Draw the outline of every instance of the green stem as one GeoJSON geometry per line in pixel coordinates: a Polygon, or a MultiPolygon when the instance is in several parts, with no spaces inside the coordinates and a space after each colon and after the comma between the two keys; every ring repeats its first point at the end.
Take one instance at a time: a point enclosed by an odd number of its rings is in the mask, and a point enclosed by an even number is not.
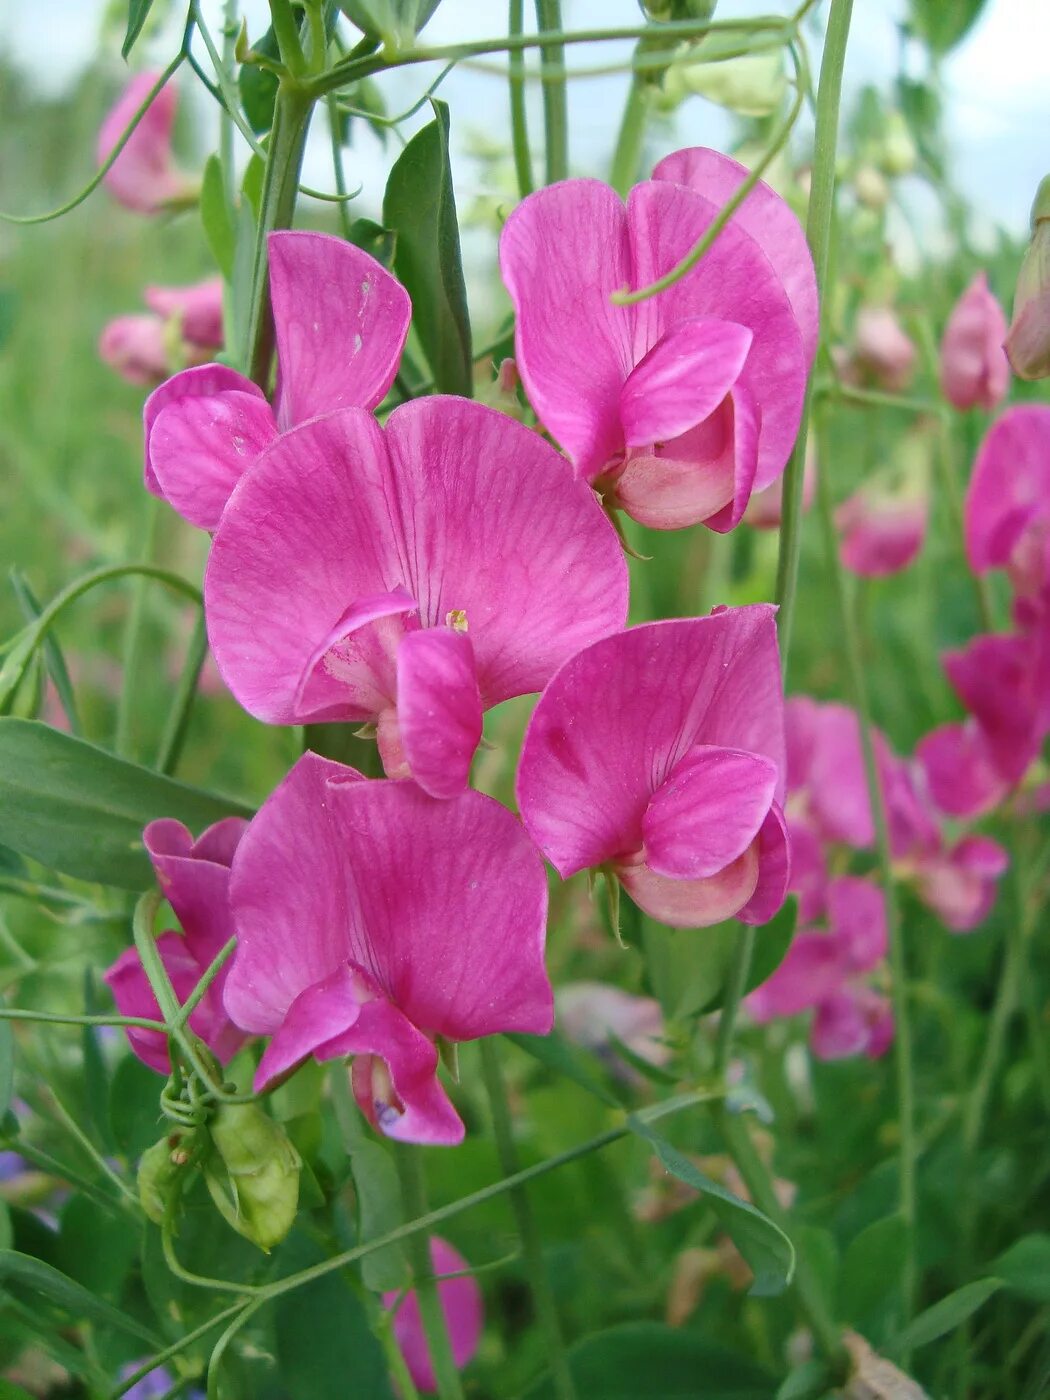
{"type": "Polygon", "coordinates": [[[393,1329],[394,1313],[386,1309],[375,1295],[359,1285],[358,1293],[365,1308],[371,1330],[382,1348],[399,1400],[419,1400],[419,1394],[393,1329]]]}
{"type": "Polygon", "coordinates": [[[610,181],[613,187],[624,198],[637,178],[651,102],[652,81],[635,72],[632,77],[612,162],[610,181]]]}
{"type": "Polygon", "coordinates": [[[78,1015],[19,1009],[0,1008],[0,1020],[35,1022],[60,1025],[81,1026],[107,1026],[130,1027],[166,1032],[168,1028],[165,1022],[143,1017],[125,1017],[117,1015],[78,1015]]]}
{"type": "MultiPolygon", "coordinates": [[[[550,184],[568,178],[568,135],[566,82],[564,48],[561,42],[548,42],[541,47],[541,60],[548,70],[543,81],[543,94],[545,133],[545,155],[546,183],[550,184]]],[[[561,31],[561,0],[536,0],[537,23],[541,31],[561,31]]]]}
{"type": "MultiPolygon", "coordinates": [[[[806,232],[813,259],[821,308],[820,325],[822,340],[830,322],[830,301],[823,296],[827,283],[835,205],[836,159],[842,78],[853,0],[832,0],[822,57],[817,97],[814,160],[806,232]]],[[[796,598],[800,555],[804,467],[812,392],[812,378],[806,390],[800,433],[784,477],[782,517],[775,598],[779,605],[778,631],[782,662],[786,674],[796,598]]]]}
{"type": "MultiPolygon", "coordinates": [[[[510,110],[512,145],[519,195],[523,198],[534,190],[534,182],[531,158],[528,142],[527,119],[524,82],[525,76],[524,50],[515,48],[510,50],[508,56],[510,110]]],[[[524,0],[510,0],[508,26],[510,39],[521,38],[524,26],[524,0]]]]}
{"type": "Polygon", "coordinates": [[[717,1076],[723,1077],[728,1067],[736,1019],[746,986],[754,949],[756,931],[753,926],[741,924],[739,929],[729,970],[725,1000],[718,1024],[716,1040],[714,1066],[717,1076]]]}
{"type": "Polygon", "coordinates": [[[900,1211],[907,1226],[908,1249],[902,1281],[906,1320],[912,1316],[915,1288],[916,1162],[912,1042],[905,956],[885,804],[878,768],[862,651],[839,554],[830,479],[831,450],[822,412],[817,414],[818,455],[821,465],[817,482],[817,500],[826,554],[826,566],[837,605],[846,660],[848,687],[858,716],[867,786],[872,814],[881,883],[884,895],[889,943],[895,1033],[894,1042],[899,1118],[900,1211]]]}
{"type": "MultiPolygon", "coordinates": [[[[522,1246],[534,1301],[541,1328],[544,1333],[554,1392],[558,1400],[576,1400],[576,1390],[567,1357],[555,1300],[544,1259],[541,1239],[525,1186],[517,1186],[510,1189],[510,1200],[522,1246]]],[[[496,1041],[490,1037],[480,1041],[482,1072],[491,1112],[499,1161],[505,1177],[513,1177],[520,1169],[511,1116],[496,1041]]]]}
{"type": "Polygon", "coordinates": [[[162,736],[156,762],[157,772],[170,776],[176,771],[187,735],[200,677],[208,650],[208,644],[205,615],[201,610],[196,620],[190,639],[186,657],[162,736]]]}
{"type": "Polygon", "coordinates": [[[114,1169],[83,1130],[58,1096],[52,1086],[51,1091],[51,1101],[63,1125],[100,1172],[115,1185],[127,1204],[137,1211],[140,1207],[137,1194],[114,1169]]]}
{"type": "Polygon", "coordinates": [[[171,1029],[176,1030],[186,1025],[190,1017],[205,995],[224,965],[232,955],[236,945],[236,936],[231,936],[206,969],[180,1009],[171,1029]]]}
{"type": "Polygon", "coordinates": [[[325,100],[329,125],[334,179],[339,198],[338,213],[342,235],[348,242],[351,238],[351,222],[350,212],[347,206],[347,190],[340,135],[341,116],[335,94],[328,94],[325,100]]]}
{"type": "Polygon", "coordinates": [[[282,79],[279,84],[267,156],[252,276],[251,303],[243,361],[248,367],[248,374],[264,391],[268,389],[274,342],[273,324],[269,296],[267,238],[272,230],[290,227],[294,212],[299,176],[314,101],[299,84],[282,79]]]}
{"type": "MultiPolygon", "coordinates": [[[[463,1392],[459,1374],[454,1359],[445,1316],[433,1271],[428,1233],[423,1230],[414,1233],[408,1241],[407,1250],[413,1274],[413,1286],[419,1306],[428,1351],[440,1400],[463,1400],[463,1392]]],[[[407,1219],[411,1220],[426,1216],[427,1204],[422,1150],[414,1144],[402,1143],[397,1145],[395,1154],[401,1182],[404,1212],[407,1219]]]]}
{"type": "Polygon", "coordinates": [[[292,75],[299,78],[306,70],[306,62],[300,38],[299,26],[295,13],[289,0],[270,0],[269,5],[273,32],[277,41],[282,61],[292,75]]]}

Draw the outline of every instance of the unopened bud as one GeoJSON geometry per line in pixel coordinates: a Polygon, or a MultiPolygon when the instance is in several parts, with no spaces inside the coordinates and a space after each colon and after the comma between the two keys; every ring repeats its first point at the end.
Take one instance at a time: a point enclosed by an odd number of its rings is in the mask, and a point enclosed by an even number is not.
{"type": "Polygon", "coordinates": [[[286,1236],[295,1220],[299,1192],[300,1156],[282,1128],[256,1104],[222,1104],[207,1126],[225,1172],[225,1182],[213,1159],[205,1172],[208,1188],[217,1207],[235,1230],[267,1253],[286,1236]]]}
{"type": "Polygon", "coordinates": [[[887,175],[898,176],[910,173],[916,166],[918,154],[915,142],[907,122],[900,111],[892,110],[885,116],[885,127],[878,148],[878,157],[881,168],[887,175]]]}
{"type": "Polygon", "coordinates": [[[1040,184],[1032,210],[1032,235],[1019,272],[1014,301],[1012,318],[1004,346],[1013,371],[1022,379],[1033,380],[1050,377],[1050,176],[1046,176],[1040,184]]]}
{"type": "Polygon", "coordinates": [[[641,10],[646,19],[656,22],[663,22],[687,20],[709,20],[715,11],[716,0],[639,0],[641,10]]]}
{"type": "Polygon", "coordinates": [[[873,165],[866,164],[859,167],[854,176],[853,184],[858,201],[866,208],[877,211],[883,209],[889,200],[890,188],[883,174],[873,165]]]}
{"type": "Polygon", "coordinates": [[[782,48],[776,48],[734,57],[723,56],[737,53],[740,47],[739,36],[721,33],[711,33],[690,50],[689,61],[682,66],[682,80],[688,90],[741,115],[757,117],[768,116],[780,110],[787,88],[782,48]]]}
{"type": "Polygon", "coordinates": [[[493,381],[477,386],[475,397],[478,401],[519,421],[524,421],[526,411],[518,394],[520,379],[515,360],[508,357],[501,361],[493,381]]]}

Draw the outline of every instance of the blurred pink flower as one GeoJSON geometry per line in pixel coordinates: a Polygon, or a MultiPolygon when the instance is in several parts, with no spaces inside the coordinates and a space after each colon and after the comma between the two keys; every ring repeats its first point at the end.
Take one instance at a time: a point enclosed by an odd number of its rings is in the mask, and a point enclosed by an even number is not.
{"type": "Polygon", "coordinates": [[[916,753],[930,798],[939,811],[956,818],[973,818],[993,810],[1007,794],[1010,785],[997,768],[980,727],[972,717],[964,723],[945,724],[932,731],[919,742],[916,753]]]}
{"type": "Polygon", "coordinates": [[[1007,328],[1005,316],[1000,304],[988,287],[986,273],[980,272],[953,308],[940,346],[940,380],[943,394],[957,409],[964,410],[977,406],[987,411],[994,409],[1006,395],[1009,386],[1010,368],[1003,346],[1007,328]]]}
{"type": "Polygon", "coordinates": [[[221,277],[213,277],[188,286],[146,286],[144,300],[148,308],[165,322],[177,318],[182,340],[191,345],[208,349],[220,349],[224,343],[223,314],[223,296],[224,284],[221,277]]]}
{"type": "MultiPolygon", "coordinates": [[[[430,1237],[430,1256],[454,1361],[461,1371],[476,1353],[483,1326],[483,1307],[481,1291],[475,1279],[467,1272],[469,1265],[453,1246],[439,1237],[430,1237]],[[465,1274],[458,1278],[442,1278],[452,1274],[465,1274]]],[[[430,1394],[438,1390],[416,1293],[413,1288],[403,1295],[397,1289],[383,1294],[383,1304],[388,1309],[394,1308],[394,1334],[414,1383],[419,1390],[430,1394]]]]}
{"type": "MultiPolygon", "coordinates": [[[[157,948],[180,1004],[184,1002],[233,932],[229,903],[230,867],[247,823],[239,818],[228,818],[207,828],[196,841],[180,822],[164,818],[148,824],[142,836],[163,892],[182,925],[183,935],[168,930],[157,939],[157,948]]],[[[223,1008],[222,996],[230,965],[228,960],[189,1018],[189,1026],[224,1064],[243,1043],[244,1036],[229,1020],[223,1008]]],[[[135,948],[131,947],[107,971],[104,976],[121,1015],[164,1020],[135,948]]],[[[145,1063],[162,1074],[171,1072],[165,1033],[131,1027],[126,1031],[133,1051],[145,1063]]]]}
{"type": "Polygon", "coordinates": [[[865,305],[861,307],[856,317],[854,361],[863,374],[888,392],[901,392],[909,386],[914,375],[917,352],[914,344],[905,333],[895,312],[888,306],[865,305]]]}
{"type": "Polygon", "coordinates": [[[642,1058],[657,1066],[664,1064],[670,1057],[670,1048],[663,1042],[664,1024],[660,1004],[655,999],[630,994],[611,984],[589,981],[565,983],[556,993],[557,1024],[561,1032],[571,1041],[593,1051],[603,1058],[615,1074],[622,1078],[637,1079],[639,1075],[619,1054],[610,1034],[642,1058]]]}
{"type": "MultiPolygon", "coordinates": [[[[159,214],[166,206],[184,201],[196,192],[196,182],[175,166],[172,150],[172,133],[178,102],[177,90],[170,80],[156,96],[103,179],[103,183],[112,196],[127,209],[146,214],[159,214]]],[[[96,158],[99,165],[104,163],[159,77],[159,73],[151,71],[134,76],[103,122],[98,135],[96,158]]]]}
{"type": "Polygon", "coordinates": [[[109,322],[103,330],[98,346],[100,358],[131,384],[154,388],[171,373],[173,358],[181,366],[200,366],[209,359],[213,350],[223,345],[223,285],[221,279],[209,279],[184,287],[147,287],[143,296],[150,313],[121,316],[109,322]]]}
{"type": "Polygon", "coordinates": [[[968,933],[984,921],[994,904],[999,880],[1009,866],[1009,856],[1003,847],[990,838],[979,835],[968,835],[948,849],[924,857],[917,863],[915,875],[918,892],[923,900],[952,932],[968,933]]]}
{"type": "Polygon", "coordinates": [[[942,659],[949,681],[977,724],[985,752],[1004,782],[1011,786],[1018,783],[1041,750],[1043,740],[1050,731],[1050,616],[1028,633],[978,635],[963,649],[946,653],[942,659]]]}
{"type": "Polygon", "coordinates": [[[103,329],[98,344],[98,353],[103,362],[128,382],[137,386],[152,387],[164,380],[169,370],[169,359],[166,333],[163,322],[154,315],[142,313],[121,316],[109,321],[103,329]]]}
{"type": "Polygon", "coordinates": [[[683,259],[748,173],[738,163],[713,151],[692,148],[667,157],[624,201],[597,180],[567,180],[537,191],[518,204],[504,226],[499,248],[502,274],[516,309],[516,362],[530,400],[547,430],[558,440],[583,478],[598,485],[608,502],[650,527],[673,529],[700,522],[724,532],[739,523],[751,493],[779,477],[797,434],[805,382],[816,344],[817,306],[813,265],[798,222],[782,199],[764,183],[755,187],[703,259],[670,290],[637,306],[615,306],[609,298],[616,289],[647,285],[683,259]]]}
{"type": "Polygon", "coordinates": [[[223,993],[227,1013],[243,1030],[272,1037],[255,1072],[255,1089],[261,1092],[310,1056],[321,1061],[353,1055],[352,1084],[357,1103],[372,1126],[396,1140],[452,1145],[463,1138],[464,1127],[438,1078],[437,1036],[457,1042],[509,1031],[546,1034],[553,1024],[553,1000],[543,961],[548,888],[541,860],[514,817],[497,802],[471,790],[448,802],[435,802],[413,783],[365,780],[354,770],[307,752],[263,805],[243,838],[232,873],[230,903],[239,949],[223,993]]]}
{"type": "Polygon", "coordinates": [[[215,363],[174,375],[151,395],[144,408],[145,484],[152,493],[164,499],[191,524],[215,531],[228,498],[247,467],[283,432],[312,417],[349,406],[375,409],[394,380],[411,317],[409,295],[378,261],[345,240],[316,232],[280,231],[268,235],[269,269],[278,363],[277,390],[273,409],[258,386],[236,371],[215,363]]]}
{"type": "Polygon", "coordinates": [[[852,572],[865,577],[885,577],[901,571],[913,562],[922,548],[927,528],[928,504],[925,494],[906,492],[890,494],[874,486],[863,486],[837,508],[835,519],[842,536],[840,550],[843,565],[852,572]]]}
{"type": "Polygon", "coordinates": [[[546,686],[526,731],[517,780],[518,803],[526,829],[563,878],[588,868],[610,867],[637,904],[655,918],[675,927],[703,927],[733,916],[758,925],[770,919],[783,902],[789,874],[789,854],[782,810],[784,762],[783,707],[773,608],[755,605],[717,611],[709,617],[644,624],[593,643],[568,660],[546,686]]]}

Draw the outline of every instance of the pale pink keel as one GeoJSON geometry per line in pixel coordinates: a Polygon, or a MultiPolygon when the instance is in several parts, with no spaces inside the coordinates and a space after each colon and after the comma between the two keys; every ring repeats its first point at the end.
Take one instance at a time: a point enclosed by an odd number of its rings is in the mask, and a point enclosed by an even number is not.
{"type": "Polygon", "coordinates": [[[589,488],[541,437],[496,411],[465,400],[432,395],[394,410],[383,429],[363,410],[349,409],[317,418],[282,436],[263,454],[229,500],[214,542],[205,582],[209,636],[221,674],[238,700],[256,717],[272,723],[339,721],[374,724],[387,774],[413,777],[434,796],[450,796],[464,787],[481,730],[481,711],[510,697],[540,690],[559,665],[582,646],[623,626],[627,610],[627,574],[620,543],[589,488]]]}
{"type": "MultiPolygon", "coordinates": [[[[273,409],[255,383],[233,370],[216,364],[178,374],[155,390],[144,407],[145,477],[147,488],[170,503],[190,523],[209,530],[216,529],[232,489],[260,452],[282,432],[316,415],[351,406],[372,409],[380,403],[394,380],[411,317],[409,297],[397,281],[370,255],[339,238],[314,232],[280,231],[269,235],[270,285],[277,343],[278,381],[273,409]]],[[[163,297],[163,289],[153,289],[154,298],[163,297]]]]}
{"type": "MultiPolygon", "coordinates": [[[[228,818],[206,829],[196,841],[182,824],[172,819],[156,820],[147,826],[142,836],[162,890],[179,919],[183,932],[166,931],[157,940],[158,950],[180,1003],[184,1002],[234,932],[229,900],[230,868],[247,823],[239,818],[228,818]]],[[[188,1020],[190,1027],[223,1063],[230,1059],[245,1039],[223,1010],[222,994],[229,967],[228,961],[188,1020]]],[[[107,971],[105,977],[121,1015],[163,1019],[135,948],[128,948],[107,971]]],[[[129,1027],[127,1035],[135,1054],[152,1068],[166,1075],[170,1069],[166,1035],[156,1031],[129,1027]]]]}
{"type": "Polygon", "coordinates": [[[762,924],[780,908],[788,884],[789,856],[782,812],[784,757],[783,710],[773,608],[757,604],[696,619],[664,621],[636,627],[584,648],[557,672],[542,695],[527,730],[518,773],[517,798],[527,830],[564,879],[583,869],[609,867],[643,910],[674,927],[702,927],[733,917],[762,924]]]}
{"type": "Polygon", "coordinates": [[[473,791],[439,803],[410,782],[364,781],[356,771],[307,752],[253,819],[234,864],[230,898],[239,951],[224,991],[226,1012],[242,1029],[272,1037],[255,1076],[260,1091],[310,1056],[322,1060],[353,1056],[352,1083],[357,1102],[372,1125],[392,1138],[429,1143],[456,1143],[464,1127],[438,1079],[437,1036],[458,1042],[509,1030],[545,1034],[553,1023],[553,998],[543,965],[547,890],[542,863],[516,820],[498,803],[473,791]]]}

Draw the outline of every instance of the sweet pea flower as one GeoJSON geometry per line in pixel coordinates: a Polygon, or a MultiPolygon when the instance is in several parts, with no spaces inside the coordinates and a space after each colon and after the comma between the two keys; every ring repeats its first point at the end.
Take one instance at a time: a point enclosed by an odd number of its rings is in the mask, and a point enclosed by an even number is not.
{"type": "Polygon", "coordinates": [[[620,543],[589,488],[537,434],[492,409],[458,398],[431,395],[396,408],[382,430],[370,414],[355,408],[321,416],[281,436],[260,458],[233,494],[216,534],[204,583],[209,635],[220,673],[247,711],[271,724],[346,721],[375,724],[384,766],[389,777],[412,776],[432,796],[451,796],[463,789],[481,733],[483,710],[508,698],[540,690],[558,666],[582,646],[624,625],[628,577],[620,543]]]}
{"type": "Polygon", "coordinates": [[[114,318],[104,326],[98,342],[98,353],[101,360],[127,382],[137,386],[152,387],[163,381],[170,369],[168,339],[163,322],[157,316],[148,314],[131,314],[114,318]]]}
{"type": "Polygon", "coordinates": [[[894,310],[888,306],[865,305],[859,309],[856,320],[853,364],[867,377],[888,392],[895,393],[906,389],[913,378],[917,353],[915,345],[905,333],[894,310]]]}
{"type": "Polygon", "coordinates": [[[996,567],[1008,570],[1015,594],[1015,615],[1020,626],[1031,626],[1048,608],[1046,594],[1050,581],[1050,406],[1020,405],[1008,409],[990,428],[979,449],[965,502],[965,539],[970,566],[979,574],[996,567]]]}
{"type": "Polygon", "coordinates": [[[971,931],[984,921],[994,904],[999,880],[1008,868],[1009,856],[1001,845],[988,837],[973,834],[964,837],[951,848],[923,858],[915,872],[917,890],[923,900],[952,932],[963,933],[971,931]]]}
{"type": "Polygon", "coordinates": [[[995,809],[1006,795],[1010,786],[997,767],[981,728],[972,717],[963,723],[953,723],[940,726],[921,739],[915,751],[930,798],[939,811],[954,818],[974,818],[995,809]]]}
{"type": "Polygon", "coordinates": [[[173,357],[180,367],[202,365],[210,359],[213,351],[223,345],[223,284],[221,278],[213,278],[186,287],[147,287],[143,297],[151,313],[121,316],[107,323],[99,340],[99,357],[131,384],[152,387],[159,385],[171,371],[173,357]]]}
{"type": "Polygon", "coordinates": [[[736,162],[711,150],[691,149],[670,155],[656,167],[653,178],[634,187],[625,205],[611,188],[594,179],[567,180],[528,195],[507,218],[500,240],[501,271],[516,311],[516,361],[526,392],[541,421],[573,461],[578,475],[595,485],[609,505],[654,528],[674,529],[701,522],[722,533],[738,524],[753,489],[765,488],[781,474],[797,433],[805,384],[817,339],[817,300],[812,262],[801,229],[786,202],[760,182],[697,265],[669,289],[634,306],[614,306],[609,297],[618,289],[643,287],[673,268],[691,249],[748,172],[736,162]]]}
{"type": "MultiPolygon", "coordinates": [[[[230,866],[247,824],[242,818],[229,818],[208,827],[196,841],[181,823],[170,818],[153,821],[144,829],[143,840],[163,892],[182,925],[182,935],[170,930],[157,938],[157,948],[180,1004],[186,1001],[203,974],[234,932],[229,904],[230,866]]],[[[225,1064],[245,1040],[241,1032],[232,1024],[223,1009],[222,996],[230,965],[227,961],[189,1018],[189,1026],[225,1064]]],[[[104,975],[121,1015],[163,1020],[162,1015],[134,946],[126,950],[104,975]]],[[[127,1027],[128,1042],[139,1059],[163,1075],[171,1072],[166,1037],[161,1031],[127,1027]]]]}
{"type": "Polygon", "coordinates": [[[966,647],[945,654],[942,660],[950,683],[977,724],[985,751],[1003,781],[1011,787],[1018,783],[1039,753],[1050,726],[1050,617],[1028,634],[988,634],[975,637],[966,647]]]}
{"type": "Polygon", "coordinates": [[[827,888],[827,927],[802,929],[793,940],[785,958],[771,976],[747,996],[744,1003],[754,1021],[761,1023],[815,1009],[809,1040],[816,1057],[831,1060],[861,1053],[875,1059],[887,1051],[893,1036],[892,1014],[886,1001],[863,980],[885,960],[888,941],[883,893],[866,879],[844,875],[830,881],[827,888]]]}
{"type": "Polygon", "coordinates": [[[851,708],[836,702],[823,703],[802,695],[789,697],[785,703],[785,728],[787,752],[788,820],[792,832],[801,820],[821,842],[831,844],[840,842],[860,850],[871,845],[875,838],[864,766],[858,717],[851,708]]]}
{"type": "MultiPolygon", "coordinates": [[[[216,530],[228,498],[248,465],[284,431],[315,416],[350,406],[373,409],[382,401],[394,379],[411,317],[409,295],[381,264],[358,247],[330,235],[299,231],[279,231],[268,235],[269,269],[278,363],[277,393],[273,409],[257,385],[226,365],[208,364],[182,371],[156,389],[144,406],[145,485],[190,523],[206,530],[216,530]]],[[[151,289],[155,304],[163,300],[165,288],[151,289]]]]}
{"type": "Polygon", "coordinates": [[[955,306],[949,318],[940,347],[940,380],[942,391],[953,407],[964,410],[977,406],[990,413],[1001,401],[1008,391],[1010,368],[1003,345],[1007,330],[1005,315],[1000,304],[988,287],[986,274],[982,271],[974,279],[955,306]]]}
{"type": "Polygon", "coordinates": [[[147,307],[164,321],[176,320],[182,339],[190,345],[206,349],[219,349],[224,345],[223,304],[224,283],[221,277],[214,277],[186,286],[147,286],[143,295],[147,307]]]}
{"type": "Polygon", "coordinates": [[[674,927],[703,927],[734,917],[759,925],[772,917],[783,902],[788,880],[789,852],[782,811],[784,760],[783,706],[773,607],[754,604],[693,619],[670,620],[638,626],[595,643],[574,655],[553,677],[540,699],[525,734],[517,781],[518,803],[527,831],[564,879],[586,868],[611,870],[643,911],[674,927]]]}
{"type": "Polygon", "coordinates": [[[663,1042],[664,1026],[661,1004],[653,998],[633,995],[613,985],[594,981],[581,981],[564,984],[555,994],[559,1030],[571,1041],[597,1054],[620,1079],[637,1080],[640,1076],[618,1052],[616,1040],[642,1058],[657,1066],[663,1065],[670,1057],[670,1048],[663,1042]]]}
{"type": "MultiPolygon", "coordinates": [[[[172,148],[172,134],[178,102],[176,86],[169,82],[157,94],[114,162],[103,178],[103,184],[118,203],[133,211],[146,214],[157,214],[166,207],[184,202],[196,193],[196,182],[175,166],[172,148]]],[[[151,70],[134,76],[103,122],[97,139],[96,158],[99,166],[105,162],[160,76],[151,70]]]]}
{"type": "MultiPolygon", "coordinates": [[[[481,1291],[474,1277],[464,1271],[469,1269],[468,1263],[450,1243],[434,1235],[429,1242],[431,1260],[454,1362],[461,1371],[477,1352],[483,1325],[483,1305],[481,1291]],[[463,1274],[455,1279],[443,1275],[463,1274]]],[[[412,1288],[405,1293],[393,1289],[382,1296],[386,1309],[395,1309],[393,1322],[394,1334],[415,1386],[422,1392],[433,1393],[438,1389],[416,1291],[412,1288]]]]}
{"type": "Polygon", "coordinates": [[[835,516],[836,524],[841,533],[840,554],[844,567],[856,574],[866,577],[885,577],[900,572],[911,564],[921,551],[927,529],[928,503],[925,493],[911,491],[885,491],[874,482],[863,486],[837,508],[835,516]]]}
{"type": "Polygon", "coordinates": [[[230,900],[239,951],[223,991],[227,1014],[243,1030],[271,1037],[254,1077],[260,1092],[312,1055],[319,1062],[353,1055],[352,1088],[360,1108],[372,1126],[396,1140],[449,1144],[460,1142],[465,1128],[437,1078],[437,1037],[457,1042],[508,1031],[547,1034],[553,1023],[553,1000],[543,961],[548,886],[541,861],[514,817],[497,802],[471,790],[448,802],[435,802],[413,783],[364,780],[352,769],[307,752],[263,805],[241,842],[232,874],[230,900]]]}

